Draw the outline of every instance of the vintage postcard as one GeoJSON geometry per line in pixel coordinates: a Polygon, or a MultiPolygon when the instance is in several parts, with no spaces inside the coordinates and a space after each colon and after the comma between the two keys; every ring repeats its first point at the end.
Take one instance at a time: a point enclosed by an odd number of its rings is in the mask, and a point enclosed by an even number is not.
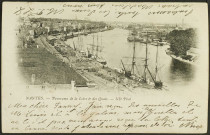
{"type": "Polygon", "coordinates": [[[208,23],[208,5],[204,3],[166,3],[116,2],[4,2],[2,17],[2,73],[2,127],[4,133],[203,133],[207,133],[208,105],[209,54],[208,23]]]}

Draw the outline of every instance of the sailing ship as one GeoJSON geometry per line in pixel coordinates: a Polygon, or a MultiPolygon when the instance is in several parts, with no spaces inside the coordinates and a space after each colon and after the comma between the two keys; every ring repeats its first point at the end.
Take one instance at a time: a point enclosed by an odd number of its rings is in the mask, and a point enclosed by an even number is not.
{"type": "Polygon", "coordinates": [[[149,68],[148,61],[148,33],[147,35],[147,39],[145,44],[146,46],[146,54],[145,58],[143,58],[144,63],[143,76],[140,77],[138,76],[139,74],[136,62],[135,49],[136,49],[135,45],[136,46],[135,42],[136,42],[134,39],[133,44],[133,56],[130,58],[132,58],[131,69],[129,70],[128,71],[125,67],[125,65],[121,59],[122,66],[123,64],[123,69],[125,77],[132,79],[138,80],[142,84],[148,84],[149,86],[148,77],[149,79],[148,75],[149,73],[149,75],[152,80],[154,84],[154,87],[158,89],[161,89],[163,85],[163,84],[159,77],[158,70],[158,45],[157,48],[156,55],[156,59],[155,74],[153,75],[150,70],[149,68]],[[136,68],[136,73],[134,69],[136,68]],[[135,79],[138,78],[140,79],[135,79]]]}
{"type": "Polygon", "coordinates": [[[84,58],[86,55],[86,53],[84,47],[83,36],[79,34],[78,35],[78,43],[79,47],[78,45],[80,52],[80,53],[84,58]]]}
{"type": "Polygon", "coordinates": [[[81,33],[81,35],[87,36],[88,35],[87,28],[87,24],[86,26],[85,24],[84,29],[81,33]]]}
{"type": "Polygon", "coordinates": [[[108,64],[107,63],[105,59],[101,56],[100,55],[100,51],[101,53],[103,49],[102,42],[102,31],[101,33],[100,44],[102,45],[99,45],[99,33],[100,32],[96,33],[96,45],[95,42],[95,34],[93,33],[92,32],[93,42],[92,44],[87,44],[91,47],[89,48],[87,48],[88,56],[88,58],[92,58],[97,60],[96,61],[104,65],[108,64]]]}
{"type": "Polygon", "coordinates": [[[143,38],[140,37],[138,32],[134,29],[135,30],[129,31],[129,35],[127,39],[128,42],[134,42],[132,41],[139,42],[143,41],[143,38]]]}
{"type": "Polygon", "coordinates": [[[167,42],[161,38],[159,39],[152,39],[151,45],[158,46],[168,45],[167,44],[167,42]]]}
{"type": "Polygon", "coordinates": [[[137,74],[135,73],[137,72],[139,76],[138,68],[136,63],[136,59],[137,59],[135,55],[136,51],[134,50],[136,50],[136,46],[135,42],[137,41],[133,40],[133,53],[132,57],[123,57],[126,58],[131,58],[132,60],[131,64],[127,64],[132,66],[131,67],[128,71],[128,69],[126,69],[124,62],[123,64],[123,60],[121,60],[122,66],[123,66],[123,70],[125,75],[125,77],[132,79],[132,78],[136,78],[137,74]]]}

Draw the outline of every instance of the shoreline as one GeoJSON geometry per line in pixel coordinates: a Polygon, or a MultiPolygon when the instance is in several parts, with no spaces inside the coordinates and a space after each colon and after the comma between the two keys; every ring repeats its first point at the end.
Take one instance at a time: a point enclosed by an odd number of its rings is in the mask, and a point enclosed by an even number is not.
{"type": "Polygon", "coordinates": [[[178,57],[173,54],[172,53],[171,51],[167,49],[166,51],[165,49],[166,54],[170,56],[172,58],[179,61],[187,64],[196,65],[196,63],[188,60],[186,60],[180,57],[178,57]]]}
{"type": "MultiPolygon", "coordinates": [[[[75,83],[75,87],[85,87],[97,89],[97,88],[104,89],[110,89],[117,88],[120,90],[131,90],[137,88],[145,88],[149,90],[154,88],[154,84],[152,83],[143,83],[140,76],[134,76],[130,78],[125,77],[124,73],[119,71],[115,68],[109,67],[105,64],[100,63],[96,58],[89,58],[81,53],[81,51],[74,48],[67,44],[61,35],[58,34],[57,36],[53,35],[43,34],[38,37],[34,39],[36,44],[35,48],[43,48],[45,49],[51,54],[58,59],[64,64],[68,67],[71,68],[80,76],[85,80],[86,80],[86,85],[84,86],[80,86],[76,84],[75,83]],[[56,39],[52,42],[51,41],[52,39],[56,39]],[[48,38],[51,36],[53,38],[48,38]]],[[[105,31],[111,30],[113,29],[108,29],[105,31]]],[[[73,78],[72,81],[76,81],[73,78]]],[[[102,31],[96,31],[99,32],[104,32],[102,31]]]]}
{"type": "MultiPolygon", "coordinates": [[[[71,63],[73,68],[82,76],[88,80],[87,82],[98,84],[103,87],[110,87],[104,85],[116,85],[116,87],[127,88],[125,89],[130,89],[130,87],[136,88],[145,88],[150,89],[155,87],[151,84],[146,84],[141,82],[141,81],[134,79],[126,78],[123,73],[118,72],[117,70],[107,66],[104,66],[96,60],[98,59],[89,58],[82,56],[81,52],[79,50],[75,50],[71,47],[66,42],[61,40],[62,39],[56,39],[63,45],[59,46],[62,48],[63,47],[65,48],[67,46],[71,48],[76,54],[76,56],[71,56],[67,59],[73,60],[71,59],[76,59],[80,61],[78,62],[73,62],[71,63]],[[89,71],[89,69],[88,65],[92,68],[94,69],[95,68],[98,70],[96,71],[89,71]]],[[[93,86],[96,87],[98,86],[93,86]]]]}

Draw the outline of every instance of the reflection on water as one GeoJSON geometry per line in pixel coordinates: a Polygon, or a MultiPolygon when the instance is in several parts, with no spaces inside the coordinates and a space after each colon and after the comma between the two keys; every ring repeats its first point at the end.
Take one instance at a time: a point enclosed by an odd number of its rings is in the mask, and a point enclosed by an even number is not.
{"type": "MultiPolygon", "coordinates": [[[[128,42],[127,39],[129,32],[128,30],[120,29],[116,29],[112,30],[103,32],[99,32],[98,35],[96,33],[94,34],[95,38],[94,44],[99,43],[99,45],[103,46],[103,51],[99,54],[106,59],[107,63],[108,66],[112,68],[122,68],[121,60],[123,60],[127,68],[130,69],[129,64],[131,64],[131,59],[123,57],[132,57],[133,49],[133,44],[132,42],[128,42]],[[96,39],[97,35],[99,37],[98,42],[96,39]]],[[[194,76],[194,69],[193,65],[190,65],[173,59],[168,55],[167,55],[165,51],[169,46],[160,46],[162,47],[158,47],[159,57],[158,56],[158,61],[159,75],[164,84],[167,85],[173,86],[174,85],[185,85],[192,81],[192,80],[194,76]]],[[[141,74],[143,73],[143,69],[144,62],[141,58],[145,58],[145,44],[137,43],[136,44],[136,57],[137,57],[136,61],[138,69],[141,74]]],[[[155,73],[156,59],[156,55],[157,47],[152,45],[148,45],[148,59],[149,57],[148,64],[150,69],[153,75],[155,73]]],[[[82,37],[82,42],[84,50],[87,50],[90,46],[87,44],[93,44],[93,35],[91,34],[87,36],[80,36],[81,39],[82,37]]],[[[73,43],[74,44],[79,47],[79,40],[77,37],[73,39],[68,39],[66,43],[73,47],[73,43]]]]}
{"type": "Polygon", "coordinates": [[[171,82],[176,81],[174,82],[180,83],[181,83],[181,82],[186,84],[187,83],[193,80],[194,76],[195,69],[192,65],[185,63],[179,61],[175,59],[172,59],[170,65],[170,76],[169,78],[171,82]]]}

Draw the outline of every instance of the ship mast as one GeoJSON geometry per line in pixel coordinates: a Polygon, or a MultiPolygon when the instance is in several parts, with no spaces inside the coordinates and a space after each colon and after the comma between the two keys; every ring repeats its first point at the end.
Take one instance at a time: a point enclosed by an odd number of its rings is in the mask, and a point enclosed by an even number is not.
{"type": "Polygon", "coordinates": [[[134,35],[134,40],[133,49],[133,53],[132,62],[131,73],[135,74],[134,73],[134,69],[135,63],[135,37],[134,35]]]}
{"type": "Polygon", "coordinates": [[[147,46],[148,40],[148,34],[147,32],[146,45],[146,55],[144,69],[144,80],[146,83],[146,78],[147,78],[146,74],[146,70],[148,65],[147,64],[147,58],[148,60],[147,56],[148,50],[147,46]]]}
{"type": "MultiPolygon", "coordinates": [[[[99,45],[98,38],[98,31],[97,34],[97,39],[96,52],[96,57],[98,57],[98,43],[99,45]]],[[[99,26],[98,29],[99,31],[99,26]]]]}
{"type": "MultiPolygon", "coordinates": [[[[77,45],[79,49],[81,49],[80,46],[80,34],[78,33],[77,41],[77,45]]],[[[78,31],[79,33],[79,30],[78,31]]]]}
{"type": "Polygon", "coordinates": [[[102,45],[102,31],[100,37],[101,35],[100,39],[101,37],[101,47],[102,45]]]}
{"type": "MultiPolygon", "coordinates": [[[[93,45],[92,47],[92,55],[94,51],[94,47],[93,45]]],[[[93,44],[94,46],[94,32],[92,36],[93,36],[93,44]]]]}
{"type": "MultiPolygon", "coordinates": [[[[101,48],[103,45],[102,44],[102,31],[100,29],[100,34],[101,32],[100,36],[100,40],[101,44],[100,44],[101,48]]],[[[100,50],[100,52],[102,52],[102,47],[100,50]]]]}
{"type": "Polygon", "coordinates": [[[83,38],[80,34],[79,32],[78,34],[78,43],[80,51],[83,51],[83,46],[84,46],[83,42],[83,38]]]}
{"type": "Polygon", "coordinates": [[[153,77],[148,67],[148,33],[147,31],[147,35],[146,48],[146,54],[145,63],[144,68],[145,66],[144,71],[144,79],[143,79],[145,83],[147,78],[146,77],[146,71],[148,71],[150,76],[151,76],[152,79],[155,85],[155,88],[162,88],[162,84],[163,85],[161,81],[157,81],[157,73],[158,69],[157,69],[158,55],[158,45],[157,45],[156,60],[156,66],[155,71],[156,69],[155,77],[153,77]]]}
{"type": "MultiPolygon", "coordinates": [[[[95,41],[95,34],[94,33],[92,34],[93,38],[93,43],[91,44],[87,44],[90,45],[92,48],[92,55],[94,52],[95,57],[98,58],[99,52],[100,50],[100,53],[102,49],[102,45],[101,47],[100,44],[99,37],[100,39],[99,34],[97,31],[96,38],[96,45],[95,43],[94,39],[95,41]]],[[[101,41],[102,42],[102,38],[101,41]]],[[[99,28],[99,27],[98,26],[98,28],[99,28]]],[[[102,44],[103,43],[101,43],[101,44],[102,44]]]]}
{"type": "Polygon", "coordinates": [[[156,57],[156,61],[155,74],[155,79],[157,82],[157,76],[158,70],[157,65],[158,67],[158,44],[157,46],[156,57]]]}
{"type": "Polygon", "coordinates": [[[132,59],[131,68],[130,72],[134,75],[135,75],[135,67],[137,72],[139,75],[139,73],[136,63],[136,43],[135,45],[136,41],[136,33],[133,33],[133,54],[132,59]]]}
{"type": "Polygon", "coordinates": [[[148,67],[148,31],[147,33],[146,46],[146,55],[144,69],[144,79],[143,79],[145,83],[147,79],[146,72],[147,71],[148,71],[154,83],[155,83],[155,80],[150,71],[148,67]]]}

